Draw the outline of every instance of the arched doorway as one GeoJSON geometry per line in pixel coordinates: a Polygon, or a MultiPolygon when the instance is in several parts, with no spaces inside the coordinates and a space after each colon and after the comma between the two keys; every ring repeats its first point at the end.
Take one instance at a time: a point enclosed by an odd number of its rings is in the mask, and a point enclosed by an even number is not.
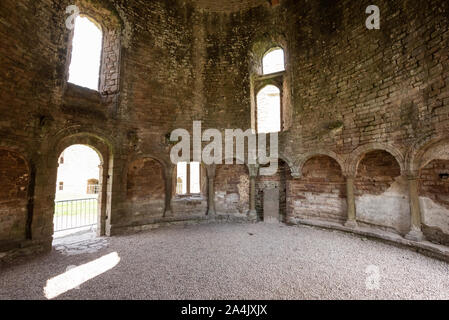
{"type": "Polygon", "coordinates": [[[100,227],[100,221],[102,185],[102,159],[100,154],[90,146],[78,144],[75,144],[68,147],[59,155],[58,162],[58,167],[55,197],[55,208],[53,220],[54,228],[54,238],[84,231],[96,232],[100,227]]]}

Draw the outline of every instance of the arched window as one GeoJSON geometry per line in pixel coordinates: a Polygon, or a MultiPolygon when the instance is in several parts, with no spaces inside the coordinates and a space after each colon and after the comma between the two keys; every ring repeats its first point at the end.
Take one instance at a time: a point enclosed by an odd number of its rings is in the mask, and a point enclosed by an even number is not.
{"type": "Polygon", "coordinates": [[[71,60],[69,71],[69,77],[68,81],[76,85],[95,90],[99,90],[99,78],[102,49],[102,42],[103,34],[99,27],[88,18],[86,17],[78,16],[75,21],[74,36],[73,36],[71,60]]]}
{"type": "Polygon", "coordinates": [[[177,180],[176,190],[177,195],[195,194],[199,194],[201,192],[200,187],[200,162],[193,162],[189,163],[183,162],[179,162],[177,165],[177,175],[176,182],[177,180]]]}
{"type": "Polygon", "coordinates": [[[273,85],[268,85],[261,89],[257,95],[257,129],[258,133],[264,133],[281,132],[281,101],[280,92],[279,88],[273,85]]]}
{"type": "Polygon", "coordinates": [[[285,71],[285,63],[284,50],[281,48],[278,47],[270,49],[264,56],[263,59],[263,74],[265,75],[280,72],[285,71]]]}

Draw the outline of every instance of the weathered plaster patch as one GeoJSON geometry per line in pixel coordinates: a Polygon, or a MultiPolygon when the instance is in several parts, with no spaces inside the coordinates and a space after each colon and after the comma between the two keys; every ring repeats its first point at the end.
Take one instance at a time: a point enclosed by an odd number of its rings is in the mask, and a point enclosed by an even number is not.
{"type": "Polygon", "coordinates": [[[436,203],[429,198],[425,197],[420,197],[420,204],[421,206],[423,223],[428,226],[438,228],[444,233],[449,235],[449,210],[446,208],[436,203]]]}

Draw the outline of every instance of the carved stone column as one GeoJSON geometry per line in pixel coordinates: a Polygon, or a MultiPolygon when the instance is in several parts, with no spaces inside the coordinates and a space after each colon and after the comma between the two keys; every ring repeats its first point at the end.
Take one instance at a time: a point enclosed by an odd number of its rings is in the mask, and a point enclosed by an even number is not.
{"type": "Polygon", "coordinates": [[[250,188],[250,207],[248,215],[251,219],[257,219],[256,202],[256,179],[258,175],[259,167],[258,165],[249,165],[250,188]]]}
{"type": "Polygon", "coordinates": [[[168,166],[170,167],[165,168],[165,206],[164,217],[171,217],[173,214],[171,203],[172,199],[172,191],[173,187],[172,183],[173,179],[173,171],[174,167],[172,166],[168,166]]]}
{"type": "Polygon", "coordinates": [[[211,165],[207,167],[208,188],[208,209],[207,214],[209,217],[213,217],[216,215],[215,206],[215,193],[214,184],[216,171],[216,167],[215,165],[211,165]]]}
{"type": "Polygon", "coordinates": [[[351,228],[353,228],[357,227],[356,210],[355,198],[354,191],[354,183],[355,177],[350,175],[349,174],[346,178],[347,201],[347,221],[344,225],[351,228]]]}
{"type": "Polygon", "coordinates": [[[425,239],[422,230],[421,210],[419,201],[418,186],[418,181],[417,174],[412,173],[408,175],[409,197],[410,208],[411,218],[411,229],[409,233],[405,237],[406,239],[414,241],[421,241],[425,239]]]}

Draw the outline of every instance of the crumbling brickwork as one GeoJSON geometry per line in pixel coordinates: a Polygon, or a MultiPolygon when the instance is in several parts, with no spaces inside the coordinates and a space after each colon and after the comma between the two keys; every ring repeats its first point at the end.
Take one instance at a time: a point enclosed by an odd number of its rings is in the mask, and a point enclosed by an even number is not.
{"type": "Polygon", "coordinates": [[[249,209],[249,180],[248,171],[245,165],[219,165],[216,170],[215,183],[215,205],[217,213],[222,214],[246,214],[249,209]]]}
{"type": "Polygon", "coordinates": [[[20,241],[25,239],[28,214],[28,189],[30,178],[30,173],[27,165],[24,159],[20,157],[17,153],[0,149],[0,249],[5,246],[10,242],[20,241]]]}
{"type": "Polygon", "coordinates": [[[375,195],[380,195],[386,192],[392,185],[396,181],[394,180],[402,174],[398,163],[392,155],[384,151],[374,151],[365,155],[358,167],[356,183],[356,195],[361,196],[366,194],[375,195]]]}
{"type": "Polygon", "coordinates": [[[307,161],[303,167],[301,179],[290,180],[288,184],[288,218],[312,219],[342,222],[346,219],[345,181],[339,164],[332,158],[325,156],[318,156],[307,161]]]}

